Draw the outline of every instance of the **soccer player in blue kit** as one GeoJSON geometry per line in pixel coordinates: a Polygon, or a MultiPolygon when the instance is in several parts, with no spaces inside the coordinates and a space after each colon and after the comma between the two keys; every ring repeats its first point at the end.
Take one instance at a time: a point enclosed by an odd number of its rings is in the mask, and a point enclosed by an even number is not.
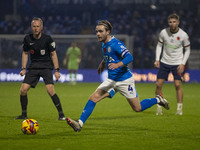
{"type": "Polygon", "coordinates": [[[162,105],[165,109],[169,109],[169,105],[166,99],[165,99],[160,95],[158,95],[154,98],[145,99],[140,102],[136,89],[135,84],[134,78],[127,65],[133,61],[133,57],[122,42],[118,40],[113,36],[111,36],[112,26],[110,22],[106,20],[102,20],[97,23],[96,29],[96,33],[98,40],[101,44],[104,59],[103,59],[98,68],[99,75],[107,66],[108,72],[108,78],[102,83],[100,85],[96,90],[90,97],[83,111],[79,120],[78,121],[67,118],[67,122],[76,132],[80,132],[83,125],[88,118],[91,114],[97,102],[108,96],[112,97],[117,92],[123,95],[127,100],[132,108],[136,112],[140,112],[156,104],[162,105]]]}

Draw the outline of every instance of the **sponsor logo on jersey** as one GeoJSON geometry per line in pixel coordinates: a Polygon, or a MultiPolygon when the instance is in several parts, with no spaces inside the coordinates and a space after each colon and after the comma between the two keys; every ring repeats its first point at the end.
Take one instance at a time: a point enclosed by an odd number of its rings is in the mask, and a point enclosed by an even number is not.
{"type": "Polygon", "coordinates": [[[45,55],[45,50],[40,50],[41,55],[45,55]]]}
{"type": "Polygon", "coordinates": [[[106,63],[115,62],[115,60],[110,56],[106,56],[108,55],[104,56],[104,59],[106,63]]]}
{"type": "Polygon", "coordinates": [[[177,45],[171,45],[166,43],[165,46],[167,46],[169,48],[176,49],[180,47],[179,45],[175,46],[177,45]]]}
{"type": "Polygon", "coordinates": [[[53,42],[52,41],[51,46],[55,49],[56,44],[57,43],[53,42]]]}

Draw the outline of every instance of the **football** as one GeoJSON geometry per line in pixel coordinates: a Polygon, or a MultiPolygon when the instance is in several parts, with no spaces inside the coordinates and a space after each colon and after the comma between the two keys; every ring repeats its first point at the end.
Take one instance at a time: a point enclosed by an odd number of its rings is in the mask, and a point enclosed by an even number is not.
{"type": "Polygon", "coordinates": [[[39,129],[39,126],[36,120],[34,119],[27,119],[23,121],[21,125],[21,130],[24,134],[33,135],[37,133],[39,129]]]}

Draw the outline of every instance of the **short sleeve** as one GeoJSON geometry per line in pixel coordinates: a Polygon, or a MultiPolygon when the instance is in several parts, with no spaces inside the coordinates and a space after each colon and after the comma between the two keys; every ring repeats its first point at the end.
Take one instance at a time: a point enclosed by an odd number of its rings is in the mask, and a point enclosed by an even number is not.
{"type": "Polygon", "coordinates": [[[81,55],[81,51],[78,47],[78,55],[81,55]]]}
{"type": "Polygon", "coordinates": [[[184,37],[183,44],[184,47],[186,47],[190,45],[190,40],[188,34],[186,33],[184,37]]]}
{"type": "Polygon", "coordinates": [[[126,57],[127,54],[130,54],[129,50],[128,50],[124,44],[125,43],[119,42],[117,46],[117,52],[122,58],[126,57]]]}
{"type": "Polygon", "coordinates": [[[165,30],[162,30],[159,35],[158,41],[161,43],[165,42],[164,41],[164,37],[163,39],[164,35],[163,37],[164,31],[165,30]]]}
{"type": "Polygon", "coordinates": [[[28,52],[28,46],[26,38],[26,36],[23,41],[23,51],[28,52]]]}
{"type": "Polygon", "coordinates": [[[50,52],[57,50],[56,49],[56,44],[50,36],[49,35],[48,44],[50,52]]]}

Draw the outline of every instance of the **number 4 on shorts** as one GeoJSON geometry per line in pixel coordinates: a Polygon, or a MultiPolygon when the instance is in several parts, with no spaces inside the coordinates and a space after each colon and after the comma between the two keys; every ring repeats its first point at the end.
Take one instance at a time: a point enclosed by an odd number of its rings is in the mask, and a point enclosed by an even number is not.
{"type": "Polygon", "coordinates": [[[128,91],[133,91],[133,87],[132,89],[131,85],[128,86],[128,91]]]}

